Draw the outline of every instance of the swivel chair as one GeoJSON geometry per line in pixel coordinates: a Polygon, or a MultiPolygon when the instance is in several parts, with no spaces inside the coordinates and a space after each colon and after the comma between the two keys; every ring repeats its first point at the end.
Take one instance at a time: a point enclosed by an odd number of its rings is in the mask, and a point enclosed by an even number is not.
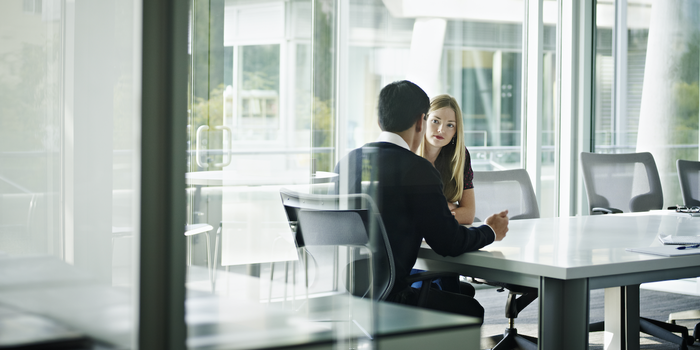
{"type": "MultiPolygon", "coordinates": [[[[700,161],[695,161],[683,160],[679,159],[676,164],[683,201],[684,206],[689,207],[700,206],[700,161]]],[[[676,320],[691,319],[700,319],[700,310],[689,310],[680,312],[672,313],[669,316],[668,322],[675,324],[676,320]]],[[[694,326],[693,337],[696,341],[700,341],[700,322],[694,326]]]]}
{"type": "MultiPolygon", "coordinates": [[[[609,214],[646,211],[663,208],[663,195],[659,174],[652,154],[647,152],[622,154],[601,154],[582,152],[580,156],[581,166],[591,215],[609,214]]],[[[647,334],[678,344],[680,349],[684,350],[695,341],[689,336],[687,328],[669,323],[640,317],[640,331],[647,334]],[[680,337],[673,333],[682,333],[680,337]]],[[[589,331],[604,331],[604,322],[597,322],[589,325],[589,331]]]]}
{"type": "MultiPolygon", "coordinates": [[[[499,171],[475,171],[473,180],[476,206],[476,217],[486,218],[490,214],[507,209],[511,220],[539,218],[540,214],[534,191],[527,171],[523,169],[514,169],[499,171]]],[[[519,334],[515,326],[515,319],[522,310],[537,298],[538,292],[536,288],[486,281],[485,283],[498,286],[500,291],[509,290],[505,311],[505,315],[509,320],[509,324],[503,335],[489,337],[498,344],[492,349],[496,350],[517,348],[524,349],[537,349],[537,339],[533,337],[519,334]]]]}
{"type": "Polygon", "coordinates": [[[586,192],[589,204],[590,214],[604,214],[630,212],[640,212],[663,208],[663,194],[659,174],[652,154],[647,152],[641,153],[615,154],[601,154],[582,152],[580,158],[586,192]]]}
{"type": "MultiPolygon", "coordinates": [[[[346,266],[346,287],[353,295],[374,300],[385,300],[393,286],[395,278],[395,270],[392,252],[382,219],[371,197],[366,194],[332,195],[310,194],[296,192],[286,189],[280,189],[280,195],[298,247],[317,246],[344,246],[363,249],[369,253],[368,258],[363,258],[354,253],[350,256],[355,260],[346,266]]],[[[456,273],[425,272],[409,276],[409,283],[420,281],[429,281],[442,277],[457,277],[456,273]]],[[[419,296],[418,306],[424,305],[431,283],[423,283],[419,296]]]]}

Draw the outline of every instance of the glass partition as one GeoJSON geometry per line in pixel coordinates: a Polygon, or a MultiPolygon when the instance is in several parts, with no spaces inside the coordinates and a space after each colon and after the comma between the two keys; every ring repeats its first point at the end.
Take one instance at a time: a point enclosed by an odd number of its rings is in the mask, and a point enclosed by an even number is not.
{"type": "Polygon", "coordinates": [[[42,318],[59,324],[56,329],[67,328],[65,332],[52,333],[51,328],[27,328],[29,340],[64,336],[105,342],[120,348],[130,348],[137,342],[135,329],[138,261],[139,219],[139,193],[140,115],[137,95],[140,85],[140,33],[139,1],[113,1],[11,0],[0,2],[0,171],[0,272],[3,276],[0,286],[0,307],[21,315],[42,318]]]}
{"type": "MultiPolygon", "coordinates": [[[[345,117],[341,116],[341,129],[347,142],[339,145],[341,154],[375,140],[380,131],[376,123],[376,106],[379,90],[392,81],[408,79],[422,87],[430,97],[445,93],[457,98],[463,113],[465,143],[471,155],[474,170],[495,170],[521,167],[522,93],[522,24],[524,16],[524,4],[516,2],[506,9],[485,5],[473,10],[468,6],[442,7],[436,8],[428,4],[404,9],[388,8],[383,1],[351,0],[347,45],[348,59],[348,88],[340,94],[349,101],[345,117]],[[420,13],[431,13],[436,19],[427,18],[420,13]]],[[[554,51],[553,39],[547,49],[554,51]]]]}
{"type": "Polygon", "coordinates": [[[682,203],[676,172],[676,159],[698,160],[698,109],[700,98],[698,91],[700,53],[699,48],[700,27],[698,20],[700,1],[694,0],[664,1],[628,0],[625,9],[626,23],[615,22],[615,4],[598,0],[597,26],[594,127],[594,151],[604,153],[651,152],[654,156],[661,177],[664,194],[664,205],[673,205],[682,203]],[[623,35],[615,34],[615,29],[624,31],[623,35]]]}
{"type": "Polygon", "coordinates": [[[327,80],[332,76],[333,58],[321,53],[332,52],[333,46],[324,30],[318,30],[319,38],[312,39],[312,26],[319,25],[332,30],[336,16],[331,2],[314,3],[308,1],[191,1],[191,9],[188,141],[188,171],[186,175],[188,199],[188,223],[192,225],[207,224],[214,228],[207,235],[193,235],[188,242],[188,261],[190,266],[213,269],[209,274],[195,268],[189,270],[189,288],[225,295],[232,292],[225,276],[235,273],[259,278],[248,294],[257,302],[272,303],[288,301],[292,304],[307,293],[324,293],[338,290],[337,281],[332,278],[318,279],[319,270],[332,272],[336,252],[320,248],[307,248],[309,267],[303,266],[280,196],[280,189],[287,188],[308,192],[313,183],[327,181],[334,164],[332,139],[333,83],[327,80]],[[308,269],[310,278],[308,291],[303,280],[308,269]],[[311,15],[314,7],[319,15],[311,15]]]}

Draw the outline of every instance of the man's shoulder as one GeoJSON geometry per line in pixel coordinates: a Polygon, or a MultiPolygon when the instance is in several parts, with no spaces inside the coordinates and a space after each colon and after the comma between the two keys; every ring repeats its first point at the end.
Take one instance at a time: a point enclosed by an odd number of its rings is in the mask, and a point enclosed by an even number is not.
{"type": "Polygon", "coordinates": [[[345,158],[350,166],[360,162],[360,157],[365,162],[378,166],[384,169],[390,169],[392,173],[403,173],[407,176],[412,178],[423,179],[419,182],[431,182],[431,178],[439,180],[439,174],[429,161],[422,157],[400,146],[386,142],[372,142],[364,145],[349,152],[345,158]]]}

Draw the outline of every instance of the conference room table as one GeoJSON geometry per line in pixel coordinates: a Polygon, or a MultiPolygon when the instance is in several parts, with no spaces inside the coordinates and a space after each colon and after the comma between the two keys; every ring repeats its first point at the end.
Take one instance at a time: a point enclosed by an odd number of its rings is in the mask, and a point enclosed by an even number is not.
{"type": "Polygon", "coordinates": [[[420,251],[416,267],[428,270],[453,271],[471,277],[538,288],[539,298],[538,348],[546,350],[575,349],[587,349],[589,345],[589,322],[590,290],[605,288],[604,296],[605,334],[606,349],[639,349],[639,287],[640,283],[695,277],[700,276],[700,254],[669,257],[632,252],[625,249],[661,246],[658,235],[693,236],[700,234],[700,218],[692,218],[688,215],[670,215],[660,212],[645,213],[546,218],[510,221],[509,230],[505,239],[473,252],[454,257],[444,257],[433,252],[425,242],[420,251]]]}

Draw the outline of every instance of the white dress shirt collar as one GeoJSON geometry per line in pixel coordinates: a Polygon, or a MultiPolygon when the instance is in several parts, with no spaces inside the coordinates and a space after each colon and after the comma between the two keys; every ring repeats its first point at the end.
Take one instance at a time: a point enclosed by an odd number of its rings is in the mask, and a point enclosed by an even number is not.
{"type": "Polygon", "coordinates": [[[386,142],[391,143],[406,149],[410,151],[410,148],[406,141],[398,135],[394,133],[385,131],[382,131],[378,138],[377,138],[376,142],[386,142]]]}

